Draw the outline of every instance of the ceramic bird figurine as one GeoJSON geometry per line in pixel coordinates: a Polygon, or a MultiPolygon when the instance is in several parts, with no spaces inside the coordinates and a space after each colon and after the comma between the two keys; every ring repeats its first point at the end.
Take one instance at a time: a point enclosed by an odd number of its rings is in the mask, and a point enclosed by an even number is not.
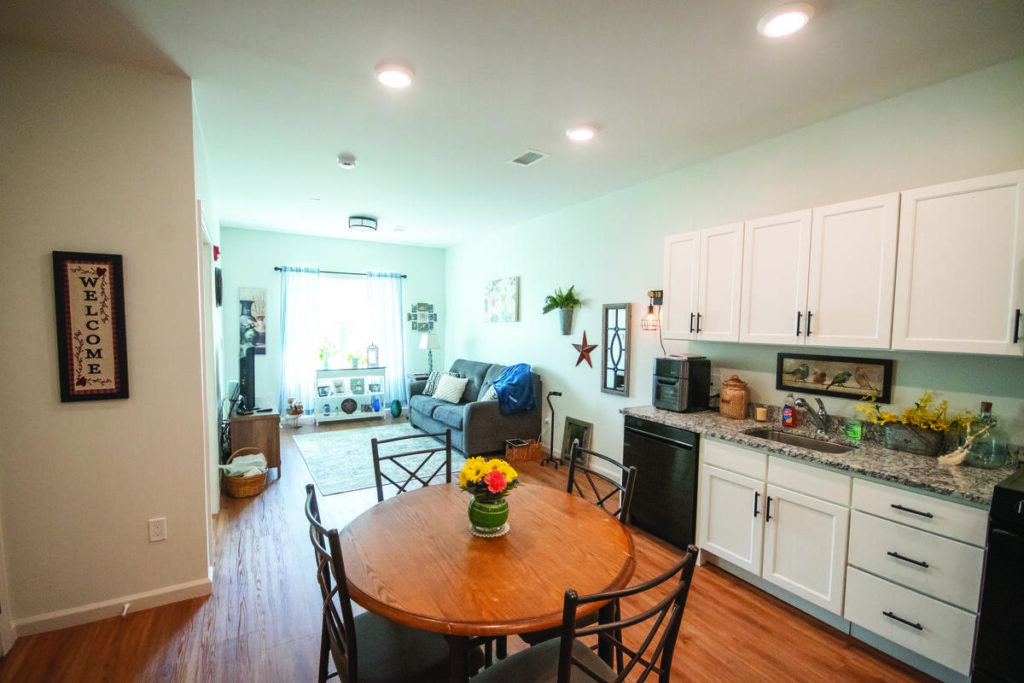
{"type": "Polygon", "coordinates": [[[810,373],[809,367],[805,362],[793,370],[789,371],[788,375],[789,373],[795,381],[802,381],[806,379],[810,373]]]}
{"type": "Polygon", "coordinates": [[[852,374],[847,371],[843,371],[834,376],[831,381],[826,387],[826,390],[830,388],[835,385],[845,386],[845,382],[852,378],[852,374]]]}
{"type": "Polygon", "coordinates": [[[827,378],[827,375],[825,371],[819,369],[815,369],[812,376],[812,382],[818,384],[824,384],[827,378]]]}
{"type": "Polygon", "coordinates": [[[856,367],[854,377],[859,386],[870,391],[871,393],[876,394],[880,392],[872,385],[866,371],[863,367],[856,367]]]}

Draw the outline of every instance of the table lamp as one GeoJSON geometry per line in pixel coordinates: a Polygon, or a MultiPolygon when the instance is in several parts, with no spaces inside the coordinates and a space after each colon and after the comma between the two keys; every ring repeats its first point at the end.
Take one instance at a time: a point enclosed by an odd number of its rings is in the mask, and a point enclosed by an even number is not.
{"type": "Polygon", "coordinates": [[[438,335],[433,333],[426,332],[421,335],[419,346],[420,349],[426,349],[428,352],[428,372],[433,372],[433,358],[432,353],[433,349],[438,349],[440,346],[438,335]]]}

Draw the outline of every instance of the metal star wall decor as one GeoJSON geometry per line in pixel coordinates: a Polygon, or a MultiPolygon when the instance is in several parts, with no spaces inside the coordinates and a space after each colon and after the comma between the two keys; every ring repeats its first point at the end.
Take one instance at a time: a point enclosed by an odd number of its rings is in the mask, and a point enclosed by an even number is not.
{"type": "Polygon", "coordinates": [[[584,330],[582,344],[571,344],[579,352],[579,356],[576,363],[576,367],[585,359],[590,367],[593,367],[590,355],[592,351],[596,349],[598,345],[588,344],[586,333],[584,330]]]}

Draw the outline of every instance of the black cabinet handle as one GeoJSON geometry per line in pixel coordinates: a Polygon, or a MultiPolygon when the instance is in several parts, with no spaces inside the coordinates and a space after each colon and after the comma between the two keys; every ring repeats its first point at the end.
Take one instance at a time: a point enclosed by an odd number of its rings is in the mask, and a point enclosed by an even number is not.
{"type": "Polygon", "coordinates": [[[1020,338],[1020,326],[1022,314],[1022,310],[1018,308],[1015,313],[1013,343],[1015,344],[1019,342],[1020,338]]]}
{"type": "Polygon", "coordinates": [[[796,328],[795,332],[796,336],[801,336],[801,328],[802,312],[798,311],[797,313],[796,328]]]}
{"type": "Polygon", "coordinates": [[[757,517],[759,513],[758,506],[758,502],[760,494],[759,491],[755,491],[754,494],[753,513],[753,517],[757,517]]]}
{"type": "Polygon", "coordinates": [[[809,310],[807,311],[806,326],[806,330],[805,335],[810,337],[812,333],[811,330],[812,312],[809,310]]]}
{"type": "Polygon", "coordinates": [[[924,517],[928,518],[932,518],[935,516],[931,513],[923,512],[897,504],[891,504],[892,508],[924,517]]]}
{"type": "Polygon", "coordinates": [[[695,314],[691,311],[690,318],[690,325],[689,332],[692,333],[694,332],[694,322],[695,314]]]}
{"type": "Polygon", "coordinates": [[[904,556],[894,551],[888,551],[887,555],[896,559],[924,568],[928,568],[929,566],[927,562],[915,560],[904,556]]]}
{"type": "Polygon", "coordinates": [[[771,520],[770,508],[772,500],[772,496],[766,496],[766,504],[765,521],[767,522],[771,520]]]}
{"type": "Polygon", "coordinates": [[[889,618],[897,621],[904,624],[921,631],[923,630],[923,626],[919,623],[912,622],[908,620],[902,618],[896,615],[890,611],[883,611],[883,615],[889,618]]]}
{"type": "Polygon", "coordinates": [[[699,334],[701,331],[701,315],[703,314],[697,313],[696,320],[696,332],[699,334]]]}

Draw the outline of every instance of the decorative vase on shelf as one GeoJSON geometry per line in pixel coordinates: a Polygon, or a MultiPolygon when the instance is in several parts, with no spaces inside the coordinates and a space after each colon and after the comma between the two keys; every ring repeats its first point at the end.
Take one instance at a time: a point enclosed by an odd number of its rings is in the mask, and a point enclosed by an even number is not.
{"type": "Polygon", "coordinates": [[[969,425],[964,436],[970,438],[969,449],[964,464],[970,466],[988,469],[997,469],[1007,463],[1007,439],[999,427],[998,422],[991,412],[993,405],[989,402],[982,402],[979,418],[969,425]]]}
{"type": "Polygon", "coordinates": [[[937,431],[906,424],[890,422],[885,424],[883,429],[884,441],[884,446],[889,449],[898,450],[928,456],[937,456],[941,453],[945,440],[944,432],[937,431]]]}
{"type": "Polygon", "coordinates": [[[507,499],[503,496],[495,500],[487,500],[482,496],[473,496],[470,500],[468,510],[469,521],[475,531],[484,534],[495,534],[501,530],[508,520],[509,516],[509,505],[507,499]]]}

